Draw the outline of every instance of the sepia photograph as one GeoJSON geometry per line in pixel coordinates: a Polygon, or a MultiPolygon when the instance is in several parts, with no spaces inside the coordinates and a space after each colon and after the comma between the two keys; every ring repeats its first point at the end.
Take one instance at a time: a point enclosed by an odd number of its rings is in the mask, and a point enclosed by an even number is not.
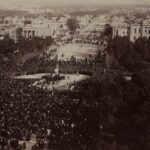
{"type": "Polygon", "coordinates": [[[0,150],[150,150],[150,0],[0,0],[0,150]]]}

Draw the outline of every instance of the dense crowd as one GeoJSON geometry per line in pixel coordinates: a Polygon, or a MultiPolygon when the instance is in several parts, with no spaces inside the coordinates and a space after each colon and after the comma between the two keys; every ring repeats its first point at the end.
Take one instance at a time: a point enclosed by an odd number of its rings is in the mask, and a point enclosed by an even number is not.
{"type": "Polygon", "coordinates": [[[29,87],[33,81],[31,80],[17,80],[5,77],[0,77],[0,88],[1,86],[0,95],[0,145],[2,149],[9,149],[10,146],[17,150],[23,149],[23,146],[19,146],[19,141],[28,141],[31,139],[31,135],[35,133],[37,140],[37,144],[32,149],[42,149],[44,145],[42,143],[47,139],[49,142],[49,147],[53,149],[60,149],[64,150],[77,149],[91,149],[91,145],[94,146],[96,141],[93,140],[93,136],[97,135],[99,126],[97,126],[98,118],[94,118],[96,112],[94,107],[86,105],[85,100],[83,95],[76,96],[76,93],[59,93],[55,91],[53,92],[44,91],[44,90],[33,87],[29,87]]]}
{"type": "Polygon", "coordinates": [[[40,56],[40,55],[34,58],[29,60],[25,63],[18,66],[20,67],[17,68],[21,68],[18,70],[18,74],[26,73],[27,74],[39,73],[48,72],[54,72],[54,70],[56,67],[56,63],[58,63],[60,72],[67,73],[76,73],[77,69],[78,70],[82,72],[92,72],[94,65],[94,59],[89,59],[77,60],[73,57],[72,56],[71,60],[63,60],[57,61],[56,58],[51,59],[51,54],[48,54],[44,53],[44,54],[40,56]]]}

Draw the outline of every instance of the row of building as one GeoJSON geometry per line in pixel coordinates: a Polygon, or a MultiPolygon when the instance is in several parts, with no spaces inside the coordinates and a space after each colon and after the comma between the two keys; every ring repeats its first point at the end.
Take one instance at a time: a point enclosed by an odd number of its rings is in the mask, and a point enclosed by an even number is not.
{"type": "Polygon", "coordinates": [[[117,23],[112,25],[113,31],[113,39],[116,35],[117,36],[125,37],[123,36],[129,37],[130,41],[134,42],[140,37],[150,38],[150,19],[144,19],[146,20],[142,20],[135,23],[125,23],[117,24],[117,23]]]}
{"type": "MultiPolygon", "coordinates": [[[[150,38],[150,19],[140,20],[135,19],[133,22],[129,20],[127,20],[123,17],[115,17],[115,16],[111,18],[109,14],[105,16],[100,16],[100,17],[93,20],[92,16],[78,17],[77,20],[78,20],[80,25],[79,34],[82,35],[93,37],[96,35],[97,37],[102,34],[105,30],[105,24],[109,23],[112,28],[113,29],[112,36],[113,38],[117,36],[125,37],[129,37],[129,39],[133,42],[139,38],[139,37],[143,37],[150,38]],[[108,22],[108,20],[112,21],[108,22]]],[[[2,20],[3,24],[0,24],[0,35],[8,35],[13,39],[17,40],[20,35],[26,38],[39,37],[45,38],[46,37],[50,36],[57,40],[58,38],[58,40],[62,38],[67,34],[68,30],[66,24],[67,19],[69,16],[65,17],[62,17],[58,19],[57,18],[49,19],[42,17],[37,18],[33,19],[30,18],[30,23],[25,25],[23,24],[26,20],[26,18],[16,18],[18,17],[12,18],[6,17],[3,21],[2,20]],[[14,22],[14,21],[16,21],[16,27],[14,22]],[[7,21],[7,26],[6,24],[7,21]]]]}
{"type": "MultiPolygon", "coordinates": [[[[21,36],[22,36],[26,38],[38,37],[45,38],[49,36],[53,37],[54,39],[59,40],[68,34],[68,28],[66,24],[67,20],[71,17],[68,15],[67,17],[67,15],[63,17],[54,17],[50,19],[43,17],[34,18],[16,17],[9,17],[1,18],[0,27],[0,36],[9,35],[9,37],[15,40],[19,39],[17,38],[21,36]]],[[[89,24],[92,17],[87,15],[88,16],[82,17],[75,18],[80,22],[80,27],[83,28],[88,24],[89,24]]]]}
{"type": "Polygon", "coordinates": [[[31,20],[29,24],[24,24],[23,22],[19,23],[16,23],[16,25],[13,25],[12,22],[10,22],[6,25],[5,23],[1,24],[0,25],[0,36],[10,35],[9,36],[10,38],[16,40],[18,39],[18,37],[22,36],[26,38],[38,37],[45,38],[50,36],[56,38],[63,37],[67,31],[66,20],[50,20],[42,18],[38,18],[38,19],[31,20]]]}

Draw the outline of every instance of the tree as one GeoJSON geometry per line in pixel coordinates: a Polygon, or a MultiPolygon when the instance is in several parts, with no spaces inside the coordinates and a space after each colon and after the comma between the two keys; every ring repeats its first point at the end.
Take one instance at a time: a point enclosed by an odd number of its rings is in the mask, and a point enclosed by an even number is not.
{"type": "Polygon", "coordinates": [[[106,24],[105,27],[104,35],[105,35],[111,38],[112,36],[112,27],[108,24],[106,24]]]}
{"type": "Polygon", "coordinates": [[[30,21],[32,20],[25,20],[24,23],[26,25],[33,23],[30,21]]]}
{"type": "Polygon", "coordinates": [[[16,51],[16,46],[14,41],[12,39],[11,40],[9,36],[5,36],[3,40],[0,40],[0,52],[1,54],[5,54],[12,53],[15,49],[16,51]]]}
{"type": "Polygon", "coordinates": [[[71,18],[67,20],[67,23],[66,23],[70,32],[70,34],[74,34],[79,26],[79,25],[76,19],[72,18],[71,18]]]}
{"type": "Polygon", "coordinates": [[[23,28],[17,28],[16,31],[17,39],[23,38],[22,37],[23,28]]]}
{"type": "Polygon", "coordinates": [[[107,48],[108,54],[111,49],[113,53],[111,54],[114,54],[115,59],[117,59],[117,60],[121,66],[128,70],[138,69],[134,67],[139,67],[139,64],[142,64],[142,61],[135,49],[133,44],[128,38],[124,37],[115,37],[108,45],[108,50],[107,48]]]}
{"type": "Polygon", "coordinates": [[[134,46],[134,47],[136,51],[141,57],[143,59],[146,61],[150,62],[150,39],[144,38],[139,38],[135,41],[134,46]]]}

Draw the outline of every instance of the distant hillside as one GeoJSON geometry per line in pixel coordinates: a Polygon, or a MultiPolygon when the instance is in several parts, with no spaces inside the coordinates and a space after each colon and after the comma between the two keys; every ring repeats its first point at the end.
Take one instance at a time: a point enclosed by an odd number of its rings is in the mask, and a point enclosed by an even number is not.
{"type": "Polygon", "coordinates": [[[29,12],[28,11],[16,10],[2,10],[1,8],[0,13],[0,17],[5,16],[24,16],[29,15],[29,12]]]}
{"type": "Polygon", "coordinates": [[[98,16],[98,15],[110,13],[110,11],[106,9],[101,9],[99,10],[95,10],[91,11],[85,10],[87,11],[75,11],[69,14],[72,16],[82,16],[89,15],[98,16]]]}

